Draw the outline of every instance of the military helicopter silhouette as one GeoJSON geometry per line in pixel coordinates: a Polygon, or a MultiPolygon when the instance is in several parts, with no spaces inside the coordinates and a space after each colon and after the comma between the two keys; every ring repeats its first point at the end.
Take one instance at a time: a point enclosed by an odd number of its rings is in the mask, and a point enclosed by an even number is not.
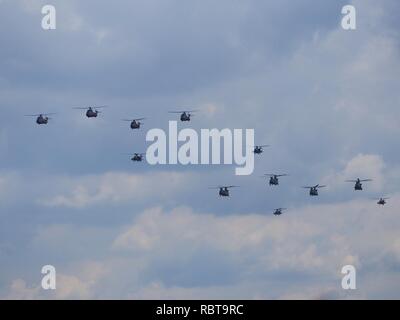
{"type": "Polygon", "coordinates": [[[145,119],[147,118],[139,118],[135,119],[122,119],[122,121],[126,121],[131,122],[130,124],[130,128],[133,129],[140,129],[140,127],[142,123],[140,121],[145,119]]]}
{"type": "Polygon", "coordinates": [[[180,119],[180,121],[185,122],[191,121],[191,116],[193,116],[193,113],[197,112],[199,110],[193,110],[189,111],[171,111],[167,112],[170,113],[181,114],[180,119]]]}
{"type": "Polygon", "coordinates": [[[236,188],[240,186],[235,186],[231,185],[233,186],[225,186],[211,187],[208,189],[219,189],[219,196],[222,197],[228,197],[230,196],[230,192],[229,189],[234,188],[236,188]]]}
{"type": "Polygon", "coordinates": [[[96,118],[101,111],[98,111],[98,109],[106,108],[109,106],[100,106],[98,107],[75,107],[72,109],[83,110],[87,110],[85,114],[87,118],[96,118]]]}
{"type": "Polygon", "coordinates": [[[282,215],[283,211],[288,210],[285,208],[277,208],[279,209],[275,209],[273,213],[273,214],[277,216],[282,215]]]}
{"type": "Polygon", "coordinates": [[[146,153],[132,153],[134,154],[128,153],[130,154],[123,154],[126,155],[132,156],[131,160],[135,162],[139,162],[143,161],[143,158],[146,153]]]}
{"type": "Polygon", "coordinates": [[[289,176],[287,175],[289,174],[266,174],[262,177],[269,177],[269,185],[272,186],[278,186],[279,184],[279,177],[289,176]]]}
{"type": "Polygon", "coordinates": [[[252,147],[253,149],[253,153],[256,154],[262,154],[264,152],[263,148],[268,147],[270,146],[268,145],[261,145],[252,147]]]}
{"type": "Polygon", "coordinates": [[[33,117],[37,117],[36,122],[39,125],[48,124],[48,122],[51,118],[47,116],[57,114],[55,113],[46,113],[48,114],[43,114],[25,115],[26,116],[33,117]]]}
{"type": "Polygon", "coordinates": [[[367,179],[361,180],[358,178],[355,180],[347,180],[344,182],[348,182],[355,183],[354,190],[357,191],[361,191],[363,190],[362,186],[362,182],[369,182],[373,180],[371,179],[367,179]]]}
{"type": "Polygon", "coordinates": [[[391,198],[386,198],[388,197],[384,198],[382,197],[378,199],[374,199],[379,201],[376,203],[379,205],[380,205],[384,206],[387,202],[385,201],[391,198]]]}
{"type": "Polygon", "coordinates": [[[314,186],[305,186],[301,188],[310,189],[309,195],[312,196],[316,196],[320,195],[318,194],[318,190],[319,188],[323,188],[327,187],[324,185],[320,185],[318,184],[314,186]]]}

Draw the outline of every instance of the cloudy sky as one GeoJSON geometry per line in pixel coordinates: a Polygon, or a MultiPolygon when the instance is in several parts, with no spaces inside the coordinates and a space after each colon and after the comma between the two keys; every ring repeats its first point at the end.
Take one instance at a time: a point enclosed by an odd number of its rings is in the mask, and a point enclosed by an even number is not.
{"type": "Polygon", "coordinates": [[[399,23],[400,4],[397,0],[273,1],[192,0],[144,1],[82,1],[0,0],[0,109],[0,299],[164,298],[327,299],[400,298],[400,156],[398,139],[400,132],[400,60],[399,23]],[[145,133],[152,128],[166,128],[174,115],[166,113],[181,106],[188,106],[201,110],[190,124],[179,124],[179,128],[253,128],[256,143],[272,145],[257,159],[252,176],[235,176],[233,166],[154,166],[132,163],[123,153],[146,151],[145,133]],[[57,30],[45,31],[41,28],[41,7],[51,2],[57,9],[57,30]],[[41,289],[41,267],[48,264],[55,265],[57,272],[57,290],[50,292],[41,289]],[[341,268],[348,263],[357,268],[357,290],[349,292],[341,289],[341,268]],[[348,3],[357,8],[357,31],[346,31],[341,28],[341,9],[348,3]],[[87,119],[71,106],[110,105],[98,119],[87,119]],[[291,173],[278,188],[272,188],[259,176],[269,172],[291,173]],[[40,127],[24,114],[57,112],[49,125],[40,127]],[[221,184],[237,184],[230,199],[222,199],[208,187],[221,184]],[[132,132],[120,118],[148,117],[142,130],[132,132]],[[355,193],[345,179],[373,178],[363,192],[355,193]],[[301,185],[328,184],[318,198],[310,198],[301,185]],[[391,198],[383,209],[373,199],[382,196],[391,198]],[[284,215],[276,217],[271,214],[275,207],[288,207],[284,215]]]}

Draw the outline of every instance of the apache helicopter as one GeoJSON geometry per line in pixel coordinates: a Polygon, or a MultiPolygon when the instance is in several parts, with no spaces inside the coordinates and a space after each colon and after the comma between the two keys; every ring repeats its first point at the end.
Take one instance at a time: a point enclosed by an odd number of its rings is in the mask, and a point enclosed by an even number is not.
{"type": "Polygon", "coordinates": [[[309,191],[310,196],[318,196],[319,194],[318,195],[318,190],[319,188],[323,188],[327,186],[324,185],[320,185],[318,184],[314,186],[305,186],[301,188],[310,189],[310,193],[309,191]]]}
{"type": "Polygon", "coordinates": [[[191,116],[193,116],[192,112],[193,113],[197,112],[197,110],[193,110],[189,111],[169,111],[169,113],[174,113],[181,114],[180,119],[180,121],[184,122],[187,121],[191,121],[191,116]]]}
{"type": "Polygon", "coordinates": [[[96,118],[101,111],[98,111],[98,109],[106,108],[108,106],[100,106],[98,107],[87,107],[89,108],[83,107],[74,107],[73,109],[83,110],[87,110],[86,113],[86,117],[89,118],[96,118]]]}
{"type": "Polygon", "coordinates": [[[382,198],[382,197],[378,199],[375,200],[378,200],[377,204],[380,205],[384,206],[387,202],[385,201],[391,198],[382,198]]]}
{"type": "Polygon", "coordinates": [[[270,177],[269,181],[269,185],[272,186],[278,186],[279,184],[279,177],[289,176],[287,175],[289,174],[266,174],[262,177],[270,177]]]}
{"type": "Polygon", "coordinates": [[[277,208],[279,209],[274,209],[276,210],[272,213],[277,216],[282,215],[283,211],[288,209],[284,208],[277,208]]]}
{"type": "Polygon", "coordinates": [[[122,121],[132,122],[130,124],[130,128],[133,129],[140,129],[141,124],[143,124],[139,121],[142,120],[147,119],[145,118],[140,118],[136,119],[122,119],[122,121]]]}
{"type": "Polygon", "coordinates": [[[126,155],[132,156],[131,160],[135,162],[139,162],[143,161],[143,158],[146,153],[133,153],[133,155],[131,154],[123,154],[126,155]]]}
{"type": "Polygon", "coordinates": [[[255,154],[262,154],[264,152],[263,148],[268,147],[270,146],[268,145],[262,145],[258,146],[254,146],[253,149],[254,147],[253,152],[255,154]]]}
{"type": "Polygon", "coordinates": [[[359,178],[356,180],[346,180],[346,182],[356,183],[355,184],[354,189],[357,191],[361,191],[363,190],[362,186],[362,182],[368,182],[372,181],[371,179],[367,179],[361,180],[359,178]]]}
{"type": "Polygon", "coordinates": [[[219,196],[222,197],[228,197],[230,196],[230,192],[229,189],[231,188],[235,188],[240,186],[219,186],[217,187],[212,187],[208,189],[219,189],[219,196]]]}
{"type": "Polygon", "coordinates": [[[33,117],[37,117],[36,122],[38,125],[47,124],[48,124],[48,122],[51,118],[47,116],[52,115],[56,113],[48,113],[46,114],[42,114],[26,115],[25,116],[33,117]]]}

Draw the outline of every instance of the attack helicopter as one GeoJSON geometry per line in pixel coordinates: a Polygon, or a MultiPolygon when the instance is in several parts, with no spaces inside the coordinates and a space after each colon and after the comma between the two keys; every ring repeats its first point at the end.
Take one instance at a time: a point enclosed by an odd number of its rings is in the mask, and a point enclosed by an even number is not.
{"type": "Polygon", "coordinates": [[[194,115],[192,114],[196,112],[199,110],[192,110],[190,111],[170,111],[167,113],[171,113],[180,114],[180,121],[185,122],[191,121],[191,117],[194,115]]]}
{"type": "Polygon", "coordinates": [[[354,188],[355,191],[361,191],[363,190],[362,186],[362,182],[369,182],[374,180],[370,179],[364,179],[362,180],[358,178],[355,180],[347,180],[344,182],[348,182],[355,183],[354,188]]]}
{"type": "Polygon", "coordinates": [[[272,186],[278,186],[279,184],[279,177],[289,176],[287,175],[289,174],[266,174],[262,177],[269,177],[269,185],[272,186]]]}
{"type": "Polygon", "coordinates": [[[37,117],[36,119],[36,123],[39,125],[48,124],[48,121],[52,118],[48,117],[48,116],[56,114],[57,113],[49,113],[45,114],[41,114],[27,115],[24,116],[33,117],[37,117]]]}
{"type": "Polygon", "coordinates": [[[130,128],[133,129],[140,129],[140,127],[143,123],[139,121],[146,119],[147,118],[138,118],[136,119],[122,119],[122,121],[125,121],[130,122],[130,128]]]}
{"type": "Polygon", "coordinates": [[[87,118],[96,118],[101,111],[98,111],[98,109],[106,108],[109,106],[100,106],[98,107],[75,107],[72,109],[83,110],[87,110],[85,114],[87,118]]]}
{"type": "Polygon", "coordinates": [[[316,196],[320,195],[318,194],[318,190],[319,188],[323,188],[327,187],[324,185],[320,185],[318,184],[314,186],[305,186],[301,188],[310,189],[309,195],[312,196],[316,196]]]}
{"type": "Polygon", "coordinates": [[[233,186],[224,186],[212,187],[208,189],[219,189],[219,196],[222,197],[228,197],[230,196],[230,192],[229,189],[234,188],[236,188],[240,186],[236,186],[232,185],[233,186]]]}

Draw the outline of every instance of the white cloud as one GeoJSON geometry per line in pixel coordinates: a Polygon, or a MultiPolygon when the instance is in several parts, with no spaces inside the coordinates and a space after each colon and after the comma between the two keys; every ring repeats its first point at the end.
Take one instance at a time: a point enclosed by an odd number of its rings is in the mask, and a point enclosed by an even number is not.
{"type": "Polygon", "coordinates": [[[66,190],[70,190],[69,195],[62,194],[38,200],[38,203],[47,206],[62,206],[76,208],[82,208],[103,203],[124,203],[129,202],[142,201],[151,197],[156,198],[167,198],[179,190],[183,188],[183,182],[187,179],[189,174],[178,173],[174,172],[164,172],[144,174],[133,174],[121,172],[110,172],[104,174],[71,178],[60,179],[58,184],[64,186],[66,190]]]}
{"type": "Polygon", "coordinates": [[[341,171],[336,173],[332,173],[323,178],[323,183],[331,186],[331,192],[335,192],[335,190],[341,187],[353,187],[345,184],[345,180],[354,180],[358,178],[363,179],[372,179],[372,182],[366,182],[365,185],[371,190],[377,192],[381,192],[386,182],[384,177],[385,163],[380,155],[368,154],[359,154],[344,164],[344,169],[341,171]]]}

